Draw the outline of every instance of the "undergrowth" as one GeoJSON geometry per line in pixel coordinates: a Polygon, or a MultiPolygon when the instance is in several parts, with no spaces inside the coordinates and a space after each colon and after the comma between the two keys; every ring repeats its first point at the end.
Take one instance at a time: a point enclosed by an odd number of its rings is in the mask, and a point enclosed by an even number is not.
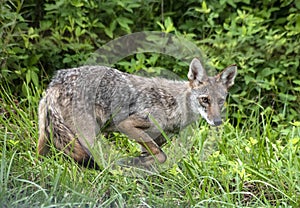
{"type": "Polygon", "coordinates": [[[2,207],[116,207],[237,207],[266,207],[270,206],[295,207],[299,206],[300,180],[299,170],[300,166],[299,152],[300,142],[300,122],[295,122],[282,125],[278,125],[272,121],[273,110],[269,108],[265,109],[258,105],[253,107],[252,116],[236,127],[231,124],[230,117],[220,129],[211,128],[203,122],[188,128],[189,134],[180,134],[184,139],[188,139],[193,146],[187,154],[176,162],[169,168],[157,174],[140,177],[132,177],[115,172],[108,167],[101,170],[88,169],[80,166],[56,150],[41,160],[37,159],[36,144],[38,136],[37,127],[37,107],[40,95],[33,87],[27,87],[28,97],[19,101],[12,96],[7,87],[2,87],[1,91],[0,144],[1,163],[0,174],[0,203],[2,207]]]}

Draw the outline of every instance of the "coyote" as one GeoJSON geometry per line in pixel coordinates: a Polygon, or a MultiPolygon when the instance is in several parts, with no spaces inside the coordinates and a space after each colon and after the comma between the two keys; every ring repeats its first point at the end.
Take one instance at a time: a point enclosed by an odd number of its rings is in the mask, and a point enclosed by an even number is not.
{"type": "Polygon", "coordinates": [[[38,153],[44,155],[49,151],[50,137],[55,147],[73,158],[79,163],[86,164],[94,160],[90,151],[96,141],[96,136],[100,133],[121,132],[141,145],[142,149],[141,156],[130,159],[130,164],[148,166],[155,162],[164,163],[167,157],[160,147],[167,141],[162,135],[162,131],[166,133],[177,133],[183,128],[199,119],[200,115],[212,126],[218,126],[222,124],[221,111],[228,93],[228,88],[232,86],[237,73],[237,65],[231,65],[214,77],[209,77],[200,61],[196,57],[190,63],[187,81],[176,81],[159,78],[147,78],[121,72],[115,69],[103,66],[83,66],[78,68],[59,70],[54,77],[39,104],[39,130],[38,153]]]}

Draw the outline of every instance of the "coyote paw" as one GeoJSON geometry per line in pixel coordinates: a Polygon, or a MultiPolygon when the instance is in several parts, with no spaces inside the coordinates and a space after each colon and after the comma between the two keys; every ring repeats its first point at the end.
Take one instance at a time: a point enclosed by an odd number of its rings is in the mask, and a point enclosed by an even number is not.
{"type": "Polygon", "coordinates": [[[119,160],[117,163],[122,166],[132,167],[147,168],[158,162],[161,163],[165,162],[166,158],[166,155],[162,152],[156,155],[144,154],[142,156],[130,158],[127,158],[119,160]]]}

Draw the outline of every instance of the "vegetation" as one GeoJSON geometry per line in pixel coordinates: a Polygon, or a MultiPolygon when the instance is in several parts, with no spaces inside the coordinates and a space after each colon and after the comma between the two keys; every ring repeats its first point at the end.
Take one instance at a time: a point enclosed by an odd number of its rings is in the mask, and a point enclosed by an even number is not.
{"type": "MultiPolygon", "coordinates": [[[[265,207],[300,207],[300,110],[299,106],[300,98],[299,54],[300,50],[300,5],[298,0],[270,0],[266,1],[230,0],[212,1],[194,0],[178,1],[148,0],[144,1],[126,0],[122,1],[62,0],[54,1],[50,0],[42,1],[2,0],[0,7],[0,64],[1,68],[0,77],[1,88],[0,93],[0,203],[1,207],[103,207],[107,206],[130,207],[265,207]],[[185,130],[192,136],[183,133],[179,136],[193,143],[193,148],[170,168],[158,174],[141,177],[128,177],[111,170],[111,165],[102,170],[87,169],[79,166],[72,160],[54,150],[41,161],[36,157],[37,127],[37,106],[42,93],[55,70],[84,64],[93,52],[106,43],[121,36],[140,31],[161,31],[183,37],[197,45],[207,55],[207,64],[219,70],[233,63],[238,65],[239,75],[228,99],[225,123],[220,129],[210,128],[204,121],[185,130]]],[[[147,68],[158,69],[162,68],[171,69],[180,76],[185,77],[187,69],[184,63],[171,57],[150,53],[132,55],[117,63],[119,69],[129,72],[133,72],[147,68]]],[[[122,136],[116,135],[116,139],[122,136]]]]}

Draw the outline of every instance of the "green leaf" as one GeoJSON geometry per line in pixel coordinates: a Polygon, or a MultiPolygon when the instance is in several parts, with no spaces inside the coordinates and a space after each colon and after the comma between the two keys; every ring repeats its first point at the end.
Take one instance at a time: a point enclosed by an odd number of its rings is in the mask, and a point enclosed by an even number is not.
{"type": "Polygon", "coordinates": [[[110,28],[105,28],[104,31],[106,35],[112,39],[113,37],[113,30],[112,32],[110,28]]]}
{"type": "Polygon", "coordinates": [[[104,30],[105,34],[109,37],[112,38],[114,37],[113,33],[116,27],[116,21],[115,20],[110,23],[110,27],[108,28],[107,26],[104,30]]]}
{"type": "MultiPolygon", "coordinates": [[[[300,140],[300,138],[298,137],[296,138],[294,138],[290,140],[290,141],[292,145],[296,145],[300,140]]],[[[299,124],[297,125],[299,128],[300,124],[300,122],[298,122],[299,124]]]]}
{"type": "Polygon", "coordinates": [[[300,85],[300,80],[293,80],[293,84],[294,83],[298,85],[300,85]]]}
{"type": "Polygon", "coordinates": [[[29,70],[28,69],[25,76],[26,80],[26,83],[30,83],[31,79],[31,71],[29,70]]]}
{"type": "Polygon", "coordinates": [[[202,3],[202,9],[203,13],[209,13],[211,11],[207,6],[206,2],[204,0],[202,3]]]}
{"type": "Polygon", "coordinates": [[[175,27],[174,26],[171,18],[169,17],[168,16],[165,20],[165,23],[166,31],[164,32],[169,33],[171,33],[169,32],[175,31],[175,27]]]}
{"type": "Polygon", "coordinates": [[[157,21],[156,23],[157,23],[162,31],[165,31],[166,30],[164,26],[161,22],[157,21]]]}
{"type": "Polygon", "coordinates": [[[34,34],[34,30],[31,26],[28,30],[28,34],[29,36],[33,34],[34,34]]]}
{"type": "Polygon", "coordinates": [[[81,2],[81,0],[71,0],[71,4],[76,7],[81,7],[85,5],[83,4],[85,3],[81,2]]]}
{"type": "Polygon", "coordinates": [[[296,121],[294,122],[290,122],[290,124],[294,125],[292,126],[300,127],[300,121],[296,121]]]}
{"type": "Polygon", "coordinates": [[[118,17],[116,20],[120,26],[126,30],[128,32],[132,31],[131,30],[129,26],[131,24],[133,24],[133,21],[125,17],[118,17]]]}
{"type": "Polygon", "coordinates": [[[31,79],[34,85],[34,86],[38,87],[39,85],[39,79],[37,73],[35,71],[31,70],[31,79]]]}
{"type": "Polygon", "coordinates": [[[79,37],[81,34],[81,28],[80,27],[76,27],[75,32],[76,37],[79,37]]]}
{"type": "Polygon", "coordinates": [[[43,20],[39,22],[40,24],[40,28],[42,31],[50,29],[50,28],[52,25],[52,21],[47,20],[43,20]]]}
{"type": "Polygon", "coordinates": [[[32,66],[38,63],[40,59],[43,55],[41,54],[36,54],[29,57],[29,59],[28,63],[31,67],[32,66]]]}
{"type": "Polygon", "coordinates": [[[296,96],[289,94],[279,93],[279,96],[281,100],[285,102],[286,101],[296,101],[297,100],[297,96],[296,96]]]}
{"type": "Polygon", "coordinates": [[[294,88],[292,89],[299,92],[300,92],[300,87],[296,87],[294,88]]]}

